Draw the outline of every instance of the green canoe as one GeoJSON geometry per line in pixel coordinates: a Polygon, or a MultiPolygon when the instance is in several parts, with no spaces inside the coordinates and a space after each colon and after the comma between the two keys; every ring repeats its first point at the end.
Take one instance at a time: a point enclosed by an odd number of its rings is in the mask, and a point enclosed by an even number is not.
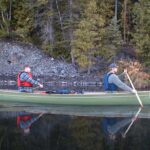
{"type": "MultiPolygon", "coordinates": [[[[94,93],[76,94],[60,95],[36,93],[37,94],[21,93],[13,91],[0,90],[0,103],[4,103],[2,102],[9,103],[29,104],[33,104],[40,105],[38,104],[49,105],[71,105],[76,106],[74,105],[83,106],[90,106],[115,105],[120,105],[118,106],[125,105],[139,105],[139,103],[135,95],[130,93],[102,93],[104,92],[98,93],[94,93]]],[[[150,91],[143,91],[139,92],[138,93],[140,98],[144,106],[145,105],[150,105],[150,91]]]]}

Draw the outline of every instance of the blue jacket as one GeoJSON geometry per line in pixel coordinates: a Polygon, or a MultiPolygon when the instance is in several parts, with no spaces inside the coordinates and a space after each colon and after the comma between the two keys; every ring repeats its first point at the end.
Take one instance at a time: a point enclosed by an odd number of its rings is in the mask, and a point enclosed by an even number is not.
{"type": "Polygon", "coordinates": [[[104,89],[105,91],[109,91],[114,92],[112,91],[117,91],[118,87],[113,83],[109,83],[108,80],[110,76],[111,75],[114,73],[108,73],[104,75],[103,82],[104,89]]]}

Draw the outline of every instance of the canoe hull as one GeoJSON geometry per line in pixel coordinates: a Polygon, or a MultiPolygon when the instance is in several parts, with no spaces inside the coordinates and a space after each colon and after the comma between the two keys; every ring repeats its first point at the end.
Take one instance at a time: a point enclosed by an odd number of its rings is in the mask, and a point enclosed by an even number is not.
{"type": "MultiPolygon", "coordinates": [[[[82,106],[105,105],[139,105],[138,101],[135,95],[133,94],[121,93],[123,94],[110,94],[106,93],[94,94],[87,94],[62,95],[58,95],[40,94],[35,94],[23,93],[4,91],[0,91],[0,102],[11,103],[18,103],[23,104],[21,103],[30,104],[34,104],[39,105],[37,104],[44,105],[78,105],[82,106]]],[[[148,92],[139,92],[139,95],[144,105],[150,105],[150,91],[146,91],[148,92]]]]}

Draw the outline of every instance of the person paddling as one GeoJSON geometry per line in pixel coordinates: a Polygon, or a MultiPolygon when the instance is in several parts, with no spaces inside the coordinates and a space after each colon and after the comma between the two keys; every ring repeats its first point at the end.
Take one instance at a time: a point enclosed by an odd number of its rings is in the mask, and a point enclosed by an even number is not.
{"type": "Polygon", "coordinates": [[[123,89],[121,90],[127,91],[132,93],[136,93],[136,90],[133,89],[120,80],[120,78],[121,78],[127,73],[127,69],[125,69],[123,73],[121,75],[117,76],[116,74],[118,71],[118,66],[114,63],[110,64],[109,67],[110,71],[104,76],[104,90],[107,91],[113,92],[118,90],[118,88],[123,89]]]}
{"type": "Polygon", "coordinates": [[[40,83],[32,78],[31,68],[27,65],[24,67],[24,71],[18,73],[17,80],[18,90],[21,92],[27,92],[32,93],[33,91],[33,85],[37,85],[41,88],[43,88],[43,84],[40,83]]]}

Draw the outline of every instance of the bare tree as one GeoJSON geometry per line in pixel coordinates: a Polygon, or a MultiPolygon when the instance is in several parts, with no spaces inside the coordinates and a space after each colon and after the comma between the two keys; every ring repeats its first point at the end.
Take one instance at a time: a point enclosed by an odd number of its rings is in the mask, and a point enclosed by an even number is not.
{"type": "Polygon", "coordinates": [[[63,38],[63,40],[65,40],[65,36],[63,28],[63,23],[61,14],[58,3],[58,0],[54,1],[56,2],[56,6],[59,17],[60,24],[63,38]]]}
{"type": "Polygon", "coordinates": [[[123,28],[124,30],[123,35],[124,39],[123,37],[124,43],[126,43],[126,34],[127,30],[126,32],[127,20],[127,0],[124,0],[124,7],[123,20],[124,23],[123,28]]]}
{"type": "MultiPolygon", "coordinates": [[[[69,8],[69,14],[70,26],[69,28],[70,44],[71,42],[73,39],[73,23],[72,25],[73,21],[73,14],[72,10],[73,2],[72,0],[68,0],[69,8]]],[[[70,45],[70,53],[73,66],[74,64],[75,66],[75,59],[72,51],[72,47],[71,44],[70,45]]]]}

